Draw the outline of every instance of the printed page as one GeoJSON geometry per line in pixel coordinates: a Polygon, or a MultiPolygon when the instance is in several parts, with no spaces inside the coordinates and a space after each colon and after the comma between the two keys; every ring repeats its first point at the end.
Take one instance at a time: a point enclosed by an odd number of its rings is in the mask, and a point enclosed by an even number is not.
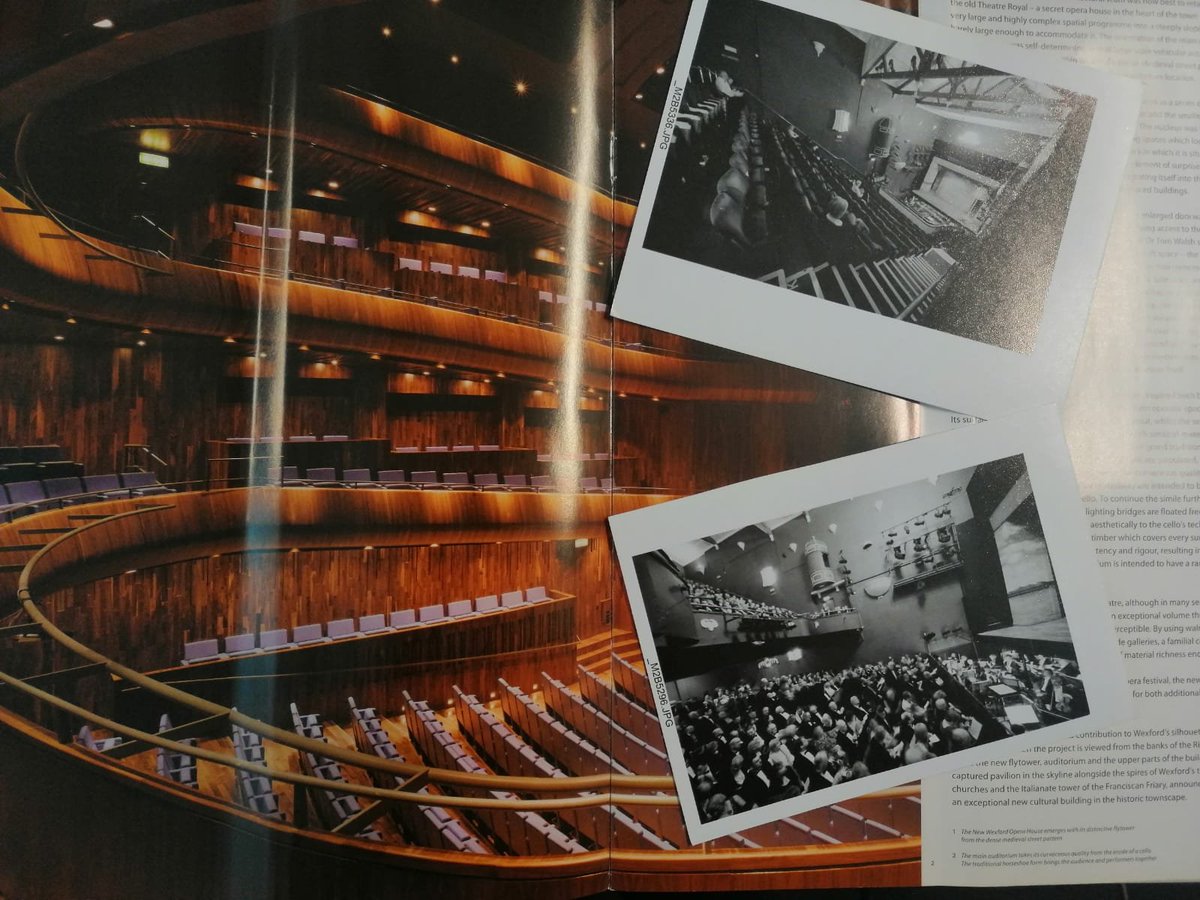
{"type": "MultiPolygon", "coordinates": [[[[1200,106],[1195,46],[1200,30],[1200,3],[1165,0],[1113,3],[950,0],[949,25],[1140,79],[1145,87],[1140,124],[1064,421],[1107,590],[1106,597],[1123,650],[1136,713],[1132,719],[1072,741],[923,782],[926,804],[924,877],[927,884],[1059,883],[1196,879],[1200,873],[1193,832],[1200,795],[1200,645],[1200,603],[1196,589],[1200,542],[1200,395],[1198,391],[1196,282],[1200,261],[1200,207],[1195,183],[1200,174],[1200,106]]],[[[933,411],[932,430],[956,426],[951,413],[933,411]]]]}

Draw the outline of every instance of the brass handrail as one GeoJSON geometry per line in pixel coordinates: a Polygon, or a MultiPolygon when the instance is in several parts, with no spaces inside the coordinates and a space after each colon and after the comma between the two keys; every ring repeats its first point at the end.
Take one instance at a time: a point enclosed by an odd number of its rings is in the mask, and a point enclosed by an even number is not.
{"type": "MultiPolygon", "coordinates": [[[[531,793],[560,793],[576,791],[610,791],[614,788],[649,791],[674,791],[674,781],[668,776],[619,775],[571,776],[560,778],[482,775],[387,760],[305,737],[156,680],[110,658],[63,632],[44,614],[36,602],[30,583],[40,560],[57,547],[87,531],[118,520],[174,508],[168,505],[155,505],[118,513],[81,525],[46,544],[28,560],[19,577],[17,595],[28,617],[61,646],[136,686],[196,712],[203,717],[222,716],[238,726],[296,750],[308,752],[355,767],[406,778],[425,772],[434,784],[531,793]]],[[[635,795],[605,793],[583,798],[570,798],[569,805],[590,806],[614,803],[641,805],[678,805],[678,798],[672,794],[635,795]]],[[[199,756],[195,749],[112,722],[101,725],[113,730],[179,752],[199,756]]],[[[447,804],[483,808],[494,805],[488,798],[463,797],[447,804]]],[[[389,799],[428,803],[429,795],[396,796],[404,792],[381,790],[389,799]]],[[[516,800],[498,808],[523,809],[555,808],[535,805],[542,801],[516,800]]],[[[69,711],[100,724],[99,716],[73,706],[69,711]]],[[[233,765],[237,759],[217,754],[215,761],[233,765]]],[[[65,702],[48,694],[47,702],[62,709],[65,702]]],[[[275,780],[288,781],[287,772],[271,774],[275,780]]],[[[21,680],[0,673],[0,679],[7,683],[21,680]]],[[[20,682],[27,693],[38,689],[20,682]]],[[[554,801],[561,808],[568,804],[554,801]]],[[[320,784],[328,789],[329,781],[320,784]]]]}

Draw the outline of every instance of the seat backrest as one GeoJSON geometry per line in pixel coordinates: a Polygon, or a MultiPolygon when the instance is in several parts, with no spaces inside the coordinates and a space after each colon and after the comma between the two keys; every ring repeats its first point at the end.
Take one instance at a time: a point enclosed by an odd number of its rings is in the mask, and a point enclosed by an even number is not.
{"type": "Polygon", "coordinates": [[[513,475],[503,475],[505,486],[516,486],[523,487],[528,486],[529,483],[526,474],[517,474],[513,475]]]}
{"type": "Polygon", "coordinates": [[[396,258],[396,268],[399,270],[404,270],[423,271],[423,265],[421,260],[417,259],[402,257],[396,258]]]}
{"type": "Polygon", "coordinates": [[[370,470],[366,468],[356,468],[352,469],[345,469],[343,475],[343,481],[350,483],[359,483],[371,481],[370,474],[370,470]]]}
{"type": "Polygon", "coordinates": [[[551,487],[553,483],[551,475],[534,475],[530,477],[530,484],[535,487],[551,487]]]}
{"type": "Polygon", "coordinates": [[[190,642],[184,644],[184,653],[183,660],[188,661],[215,656],[219,654],[219,645],[218,640],[214,638],[190,642]]]}
{"type": "Polygon", "coordinates": [[[11,483],[7,485],[8,494],[12,503],[16,504],[33,502],[46,499],[46,494],[41,481],[25,481],[11,483]]]}
{"type": "Polygon", "coordinates": [[[477,448],[481,451],[496,451],[500,450],[500,444],[480,444],[477,448]]]}
{"type": "Polygon", "coordinates": [[[585,476],[580,478],[580,488],[584,490],[593,490],[598,489],[599,485],[598,478],[594,476],[585,476]]]}
{"type": "Polygon", "coordinates": [[[501,283],[507,283],[507,275],[504,271],[485,269],[484,278],[488,281],[493,281],[501,283]]]}
{"type": "Polygon", "coordinates": [[[432,272],[449,275],[453,274],[453,267],[451,264],[441,262],[431,261],[429,265],[429,271],[432,272]]]}
{"type": "Polygon", "coordinates": [[[464,266],[458,266],[457,274],[461,277],[467,277],[476,279],[480,279],[480,270],[478,267],[464,266]]]}
{"type": "Polygon", "coordinates": [[[310,468],[306,470],[306,479],[314,481],[331,481],[336,480],[336,472],[334,467],[318,467],[316,468],[310,468]]]}
{"type": "Polygon", "coordinates": [[[524,602],[524,595],[521,590],[504,592],[501,596],[501,604],[504,608],[519,606],[524,602]]]}
{"type": "Polygon", "coordinates": [[[422,471],[416,471],[412,472],[412,481],[415,483],[437,483],[437,471],[427,470],[422,471]]]}
{"type": "Polygon", "coordinates": [[[420,448],[416,446],[397,446],[393,452],[400,453],[411,453],[420,452],[420,448]]]}
{"type": "Polygon", "coordinates": [[[469,614],[474,612],[472,601],[468,599],[451,601],[448,605],[446,612],[449,617],[457,617],[469,614]]]}
{"type": "Polygon", "coordinates": [[[487,612],[499,608],[499,598],[495,595],[486,595],[488,596],[476,597],[474,607],[476,612],[487,612]]]}
{"type": "Polygon", "coordinates": [[[439,603],[422,607],[418,611],[418,622],[426,622],[439,620],[445,617],[443,605],[439,603]]]}
{"type": "Polygon", "coordinates": [[[254,649],[255,645],[255,633],[244,633],[242,634],[227,636],[224,640],[225,652],[230,653],[241,652],[254,649]]]}
{"type": "Polygon", "coordinates": [[[457,445],[453,445],[452,450],[457,452],[468,451],[473,451],[476,449],[474,444],[467,445],[465,444],[461,444],[457,445]]]}
{"type": "Polygon", "coordinates": [[[345,434],[327,434],[322,437],[322,441],[345,441],[349,440],[349,436],[345,434]]]}
{"type": "Polygon", "coordinates": [[[125,473],[121,475],[122,482],[125,487],[132,488],[137,488],[153,486],[158,484],[157,477],[151,472],[146,472],[135,472],[125,473]]]}
{"type": "Polygon", "coordinates": [[[292,634],[294,641],[298,643],[308,641],[317,640],[323,637],[323,629],[321,623],[313,623],[294,627],[292,634]]]}
{"type": "Polygon", "coordinates": [[[388,617],[388,624],[394,628],[405,627],[416,623],[416,610],[412,609],[405,609],[391,612],[388,617]]]}
{"type": "Polygon", "coordinates": [[[364,632],[384,629],[386,627],[384,614],[373,614],[359,617],[359,630],[364,632]]]}
{"type": "Polygon", "coordinates": [[[537,586],[526,589],[525,594],[527,602],[533,602],[548,599],[545,586],[537,586]]]}
{"type": "Polygon", "coordinates": [[[354,633],[354,620],[351,618],[342,618],[344,619],[332,620],[327,623],[326,633],[330,638],[335,639],[347,636],[354,633]]]}
{"type": "Polygon", "coordinates": [[[75,477],[46,478],[42,481],[47,497],[66,497],[83,493],[83,487],[80,479],[75,477]]]}
{"type": "Polygon", "coordinates": [[[424,448],[426,452],[446,452],[450,449],[448,445],[428,445],[424,448]]]}
{"type": "Polygon", "coordinates": [[[99,492],[115,490],[120,490],[120,481],[117,475],[113,474],[107,474],[103,475],[90,475],[84,477],[83,482],[85,490],[89,492],[99,492]]]}
{"type": "Polygon", "coordinates": [[[287,644],[287,628],[279,628],[265,631],[260,634],[260,647],[265,650],[277,649],[287,644]]]}
{"type": "Polygon", "coordinates": [[[605,477],[600,479],[600,484],[602,491],[611,492],[614,490],[614,479],[611,477],[605,477]]]}
{"type": "Polygon", "coordinates": [[[312,442],[316,441],[316,435],[307,434],[305,435],[295,435],[288,438],[292,442],[312,442]]]}
{"type": "Polygon", "coordinates": [[[380,470],[378,474],[378,480],[382,483],[404,483],[406,480],[404,470],[380,470]]]}
{"type": "Polygon", "coordinates": [[[473,476],[474,482],[477,485],[495,485],[499,484],[499,476],[495,473],[478,473],[473,476]]]}
{"type": "Polygon", "coordinates": [[[466,472],[445,472],[442,477],[442,482],[448,484],[470,484],[469,474],[466,472]]]}

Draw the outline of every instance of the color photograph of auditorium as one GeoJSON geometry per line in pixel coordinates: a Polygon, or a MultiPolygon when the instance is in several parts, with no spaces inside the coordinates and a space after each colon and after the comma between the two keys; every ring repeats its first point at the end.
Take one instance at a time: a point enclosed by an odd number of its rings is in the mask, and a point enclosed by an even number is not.
{"type": "Polygon", "coordinates": [[[869,776],[886,773],[1080,717],[1088,712],[1086,692],[1023,456],[1013,456],[764,522],[757,522],[633,558],[672,713],[698,821],[711,822],[869,776]]]}
{"type": "Polygon", "coordinates": [[[708,4],[677,115],[668,120],[669,147],[644,244],[651,250],[863,311],[1023,353],[1034,348],[1095,108],[1092,97],[757,0],[713,0],[708,4]]]}
{"type": "Polygon", "coordinates": [[[578,897],[606,890],[721,890],[912,885],[920,881],[921,799],[913,784],[692,846],[686,834],[627,600],[610,548],[606,518],[667,499],[916,437],[920,412],[909,402],[609,318],[606,306],[653,142],[688,4],[682,0],[404,0],[51,0],[0,4],[0,835],[0,896],[23,900],[289,897],[578,897]]]}

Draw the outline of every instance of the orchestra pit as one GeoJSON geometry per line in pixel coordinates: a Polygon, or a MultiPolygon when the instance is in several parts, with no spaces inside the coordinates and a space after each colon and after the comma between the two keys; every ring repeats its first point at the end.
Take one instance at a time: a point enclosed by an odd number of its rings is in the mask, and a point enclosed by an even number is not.
{"type": "Polygon", "coordinates": [[[1027,353],[1034,345],[1096,102],[1092,97],[802,14],[762,0],[716,0],[709,4],[677,115],[671,124],[670,143],[645,247],[856,309],[1027,353]]]}
{"type": "Polygon", "coordinates": [[[706,822],[1076,718],[1089,711],[1084,686],[1024,460],[1018,455],[637,556],[635,565],[699,815],[706,822]]]}
{"type": "Polygon", "coordinates": [[[360,898],[430,890],[447,897],[576,897],[609,888],[682,890],[914,884],[920,873],[920,791],[911,785],[695,846],[687,839],[605,519],[668,498],[913,437],[919,422],[911,404],[608,318],[609,279],[629,230],[687,4],[644,0],[595,5],[555,2],[268,0],[54,2],[0,5],[0,832],[0,895],[24,898],[360,898]],[[617,191],[607,179],[608,110],[616,109],[617,191]]]}

